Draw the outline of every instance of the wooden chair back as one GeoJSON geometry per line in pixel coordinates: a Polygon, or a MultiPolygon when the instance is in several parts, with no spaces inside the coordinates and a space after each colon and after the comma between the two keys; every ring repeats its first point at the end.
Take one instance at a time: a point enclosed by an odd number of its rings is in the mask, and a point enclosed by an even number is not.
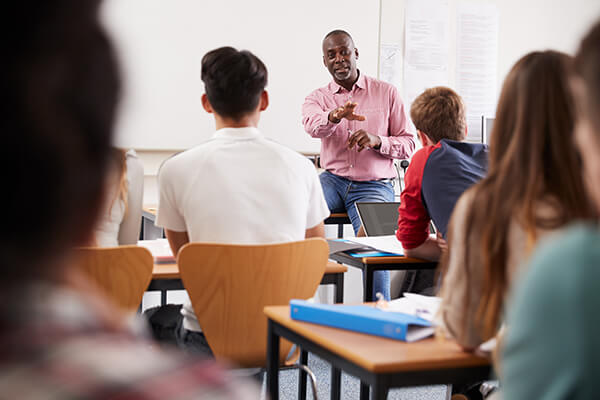
{"type": "MultiPolygon", "coordinates": [[[[292,298],[306,299],[313,296],[324,274],[328,256],[328,245],[324,239],[312,238],[302,241],[277,244],[255,245],[238,245],[206,243],[191,243],[184,246],[178,254],[178,263],[183,283],[188,292],[196,315],[216,360],[232,362],[242,367],[265,367],[266,360],[267,319],[263,312],[264,307],[270,305],[287,305],[292,298]]],[[[280,359],[284,359],[291,347],[291,343],[282,341],[280,359]]]]}
{"type": "Polygon", "coordinates": [[[147,249],[132,245],[106,248],[88,247],[77,249],[81,268],[106,296],[118,306],[127,311],[135,311],[139,308],[144,293],[148,287],[152,277],[152,272],[154,263],[152,255],[147,249]]]}

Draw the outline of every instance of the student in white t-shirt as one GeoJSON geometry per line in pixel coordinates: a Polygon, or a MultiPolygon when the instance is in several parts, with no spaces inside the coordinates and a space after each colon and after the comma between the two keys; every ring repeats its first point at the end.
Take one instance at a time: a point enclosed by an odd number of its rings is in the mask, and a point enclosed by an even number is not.
{"type": "MultiPolygon", "coordinates": [[[[206,54],[202,60],[202,77],[206,93],[201,97],[204,110],[214,115],[217,131],[209,141],[177,155],[165,162],[159,172],[159,186],[160,196],[156,225],[165,228],[167,237],[174,254],[187,242],[213,242],[247,244],[284,242],[325,235],[323,221],[329,214],[316,171],[310,161],[296,152],[264,137],[257,127],[261,112],[268,107],[268,94],[264,89],[267,83],[267,71],[263,63],[249,51],[239,51],[230,47],[222,47],[206,54]]],[[[186,303],[182,309],[183,323],[176,333],[179,346],[196,350],[210,352],[190,303],[186,303]]]]}
{"type": "Polygon", "coordinates": [[[139,238],[142,214],[143,184],[143,167],[134,150],[127,151],[120,149],[112,148],[111,170],[108,178],[108,187],[100,220],[95,231],[95,241],[94,245],[102,247],[136,244],[139,238]]]}

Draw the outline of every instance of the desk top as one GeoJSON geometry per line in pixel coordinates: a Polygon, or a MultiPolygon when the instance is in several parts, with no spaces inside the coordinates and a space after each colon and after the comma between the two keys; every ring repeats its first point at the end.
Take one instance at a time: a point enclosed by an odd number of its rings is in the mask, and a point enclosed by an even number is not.
{"type": "MultiPolygon", "coordinates": [[[[155,262],[153,270],[152,277],[153,280],[168,279],[180,279],[180,276],[177,263],[157,264],[155,262]]],[[[326,267],[325,274],[329,274],[344,273],[347,271],[347,266],[333,262],[328,262],[326,267]]]]}
{"type": "Polygon", "coordinates": [[[155,216],[156,216],[157,212],[157,206],[155,205],[144,205],[142,208],[142,210],[146,212],[155,216]]]}
{"type": "Polygon", "coordinates": [[[464,368],[490,365],[490,360],[465,352],[453,341],[439,338],[431,338],[411,343],[334,328],[316,324],[295,321],[291,319],[289,306],[267,306],[264,311],[268,318],[318,344],[341,357],[345,358],[367,370],[376,373],[386,373],[451,368],[464,368]]]}

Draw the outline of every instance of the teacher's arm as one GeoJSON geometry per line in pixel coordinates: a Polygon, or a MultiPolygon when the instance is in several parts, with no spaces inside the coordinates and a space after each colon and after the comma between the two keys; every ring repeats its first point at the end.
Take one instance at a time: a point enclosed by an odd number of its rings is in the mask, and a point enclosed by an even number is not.
{"type": "Polygon", "coordinates": [[[388,136],[381,136],[381,144],[379,148],[380,154],[389,158],[398,159],[402,159],[409,158],[415,150],[415,142],[414,135],[408,131],[409,122],[404,105],[396,88],[392,88],[389,93],[390,99],[390,109],[388,127],[388,136]]]}
{"type": "Polygon", "coordinates": [[[342,118],[341,114],[337,108],[327,109],[322,98],[320,97],[318,93],[312,93],[306,98],[302,108],[302,122],[305,130],[311,137],[318,138],[323,138],[328,137],[337,132],[343,132],[343,129],[340,129],[340,122],[342,118]]]}

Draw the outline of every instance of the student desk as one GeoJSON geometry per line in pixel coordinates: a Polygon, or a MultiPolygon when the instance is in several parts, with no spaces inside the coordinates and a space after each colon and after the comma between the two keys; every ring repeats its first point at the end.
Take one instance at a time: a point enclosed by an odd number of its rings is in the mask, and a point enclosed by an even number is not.
{"type": "MultiPolygon", "coordinates": [[[[167,264],[154,264],[152,279],[147,291],[161,291],[161,305],[167,304],[167,290],[184,290],[180,277],[178,267],[176,263],[171,263],[167,264]]],[[[328,262],[324,275],[321,281],[321,285],[335,285],[334,300],[335,303],[343,303],[344,281],[344,274],[347,270],[346,266],[332,262],[328,262]]]]}
{"type": "MultiPolygon", "coordinates": [[[[411,343],[303,322],[290,319],[290,306],[268,306],[264,310],[268,320],[267,357],[267,389],[271,400],[278,400],[279,390],[278,383],[280,338],[284,338],[300,346],[303,353],[310,352],[332,364],[331,398],[336,400],[340,399],[341,370],[357,377],[361,380],[360,399],[368,400],[370,386],[373,400],[387,399],[387,390],[398,387],[437,384],[452,384],[465,383],[488,379],[491,369],[489,360],[463,351],[454,341],[433,338],[411,343]]],[[[306,393],[306,379],[301,372],[299,393],[301,400],[306,393]]]]}
{"type": "Polygon", "coordinates": [[[363,301],[371,301],[373,298],[373,275],[375,270],[406,270],[435,269],[438,263],[419,259],[402,256],[376,257],[353,257],[343,252],[338,252],[329,255],[329,258],[338,262],[362,269],[365,277],[363,284],[364,284],[363,301]]]}

